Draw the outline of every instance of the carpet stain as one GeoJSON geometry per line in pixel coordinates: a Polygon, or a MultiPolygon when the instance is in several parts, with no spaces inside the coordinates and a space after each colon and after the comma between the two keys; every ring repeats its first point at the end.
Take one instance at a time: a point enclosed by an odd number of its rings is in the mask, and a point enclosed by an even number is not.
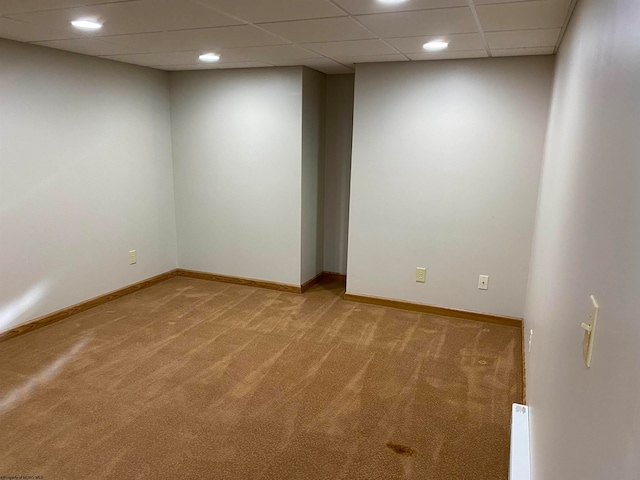
{"type": "Polygon", "coordinates": [[[391,442],[387,442],[385,445],[397,454],[404,456],[411,457],[415,456],[418,452],[414,449],[408,446],[398,444],[391,442]]]}

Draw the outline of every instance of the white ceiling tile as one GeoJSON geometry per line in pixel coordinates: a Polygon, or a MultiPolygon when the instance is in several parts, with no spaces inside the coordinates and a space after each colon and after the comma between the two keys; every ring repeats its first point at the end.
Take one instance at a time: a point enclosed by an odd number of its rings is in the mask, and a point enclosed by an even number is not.
{"type": "Polygon", "coordinates": [[[245,0],[195,0],[204,5],[208,5],[252,23],[272,22],[319,18],[336,17],[346,15],[342,10],[325,0],[271,0],[267,1],[245,0]]]}
{"type": "Polygon", "coordinates": [[[502,49],[492,49],[491,52],[494,57],[514,56],[537,55],[550,55],[554,53],[554,47],[537,47],[535,48],[524,48],[502,49]]]}
{"type": "Polygon", "coordinates": [[[473,3],[476,5],[488,4],[509,3],[514,3],[519,2],[530,1],[532,0],[473,0],[473,3]]]}
{"type": "Polygon", "coordinates": [[[455,7],[468,5],[468,0],[410,0],[400,3],[385,3],[369,0],[336,0],[337,5],[338,4],[351,14],[356,15],[362,14],[379,13],[407,11],[427,9],[431,9],[455,7]]]}
{"type": "Polygon", "coordinates": [[[536,0],[536,1],[483,5],[476,6],[476,10],[484,32],[507,30],[559,28],[563,26],[569,10],[570,0],[536,0]]]}
{"type": "Polygon", "coordinates": [[[345,66],[327,59],[326,61],[320,61],[308,62],[303,65],[326,74],[349,74],[355,72],[352,68],[345,66]]]}
{"type": "Polygon", "coordinates": [[[519,48],[522,47],[555,47],[557,43],[561,29],[555,29],[526,30],[514,31],[489,32],[485,34],[487,40],[491,49],[519,48]]]}
{"type": "Polygon", "coordinates": [[[309,43],[331,41],[358,40],[363,39],[374,38],[376,37],[351,18],[347,17],[339,17],[335,18],[295,21],[265,24],[261,25],[262,28],[295,43],[309,43]]]}
{"type": "Polygon", "coordinates": [[[420,53],[424,52],[423,45],[429,41],[441,39],[450,42],[447,51],[462,51],[479,50],[484,49],[484,43],[479,33],[470,33],[468,34],[457,34],[449,35],[427,36],[396,38],[389,39],[386,41],[403,53],[420,53]]]}
{"type": "Polygon", "coordinates": [[[349,67],[327,58],[319,58],[317,59],[313,59],[289,61],[282,61],[273,64],[276,66],[307,66],[316,70],[329,74],[353,73],[353,69],[349,67]]]}
{"type": "Polygon", "coordinates": [[[102,36],[175,30],[237,25],[242,22],[194,3],[183,0],[143,0],[137,1],[104,4],[60,10],[55,10],[11,15],[11,18],[42,26],[51,26],[71,32],[79,32],[70,25],[70,21],[79,18],[94,18],[104,22],[103,28],[89,35],[94,36],[102,36]]]}
{"type": "Polygon", "coordinates": [[[238,68],[237,65],[250,66],[259,66],[270,65],[269,61],[261,61],[239,60],[238,57],[223,55],[219,62],[212,63],[200,62],[198,58],[202,51],[186,51],[184,52],[158,53],[154,53],[123,55],[111,55],[102,57],[112,60],[146,66],[171,66],[176,67],[185,65],[192,66],[198,66],[201,68],[238,68]]]}
{"type": "Polygon", "coordinates": [[[86,5],[96,4],[113,3],[123,1],[121,0],[0,0],[0,16],[10,14],[67,8],[86,5]]]}
{"type": "Polygon", "coordinates": [[[391,61],[482,57],[487,55],[484,41],[478,30],[469,4],[474,3],[493,56],[552,54],[569,11],[571,0],[426,0],[411,0],[393,5],[365,0],[0,0],[0,37],[39,44],[44,46],[165,69],[200,69],[245,68],[269,65],[305,65],[327,73],[350,73],[352,64],[391,61]],[[71,28],[69,21],[82,16],[96,16],[104,21],[104,28],[96,33],[84,33],[71,28]],[[421,46],[434,38],[451,42],[446,52],[426,53],[421,46]],[[205,51],[220,52],[223,60],[213,65],[199,63],[196,56],[205,51]]]}
{"type": "Polygon", "coordinates": [[[226,48],[237,48],[254,46],[275,45],[287,43],[252,26],[245,25],[241,26],[222,27],[207,29],[202,29],[133,35],[125,35],[106,37],[109,42],[134,48],[147,52],[164,52],[198,50],[222,50],[226,48]]]}
{"type": "Polygon", "coordinates": [[[52,40],[78,37],[77,34],[67,32],[63,30],[58,31],[47,27],[39,27],[26,23],[6,18],[0,18],[0,38],[4,38],[14,40],[26,42],[52,40]]]}
{"type": "Polygon", "coordinates": [[[322,57],[316,53],[307,50],[293,45],[278,45],[276,46],[255,47],[232,49],[227,49],[222,52],[222,58],[226,61],[259,61],[269,63],[288,61],[295,61],[305,59],[317,59],[322,57]]]}
{"type": "Polygon", "coordinates": [[[128,54],[124,55],[106,55],[102,58],[107,58],[112,60],[146,66],[159,65],[186,65],[199,63],[198,58],[200,51],[191,51],[187,52],[157,53],[128,54]]]}
{"type": "Polygon", "coordinates": [[[201,63],[197,64],[181,65],[153,65],[151,68],[168,71],[180,71],[203,70],[237,69],[240,68],[257,68],[272,67],[272,65],[258,62],[236,62],[238,63],[218,64],[205,64],[201,63]]]}
{"type": "Polygon", "coordinates": [[[88,55],[99,56],[125,54],[141,53],[136,50],[125,46],[117,45],[93,38],[82,38],[80,39],[74,39],[58,40],[39,42],[37,44],[42,46],[64,50],[88,55]]]}
{"type": "Polygon", "coordinates": [[[406,55],[412,60],[436,60],[451,59],[474,58],[488,57],[488,56],[485,50],[475,50],[471,51],[461,51],[427,52],[406,55]]]}
{"type": "Polygon", "coordinates": [[[392,13],[358,16],[356,19],[383,38],[404,37],[411,36],[465,33],[477,32],[477,28],[470,8],[464,7],[462,8],[455,8],[392,13]]]}
{"type": "Polygon", "coordinates": [[[392,54],[388,55],[364,55],[358,56],[340,57],[336,57],[335,60],[345,65],[352,65],[366,63],[378,63],[387,62],[408,61],[407,57],[401,54],[392,54]]]}
{"type": "Polygon", "coordinates": [[[380,55],[389,54],[397,54],[396,50],[381,40],[377,39],[361,40],[341,42],[332,42],[320,43],[302,44],[302,46],[313,51],[329,57],[340,56],[380,55]]]}

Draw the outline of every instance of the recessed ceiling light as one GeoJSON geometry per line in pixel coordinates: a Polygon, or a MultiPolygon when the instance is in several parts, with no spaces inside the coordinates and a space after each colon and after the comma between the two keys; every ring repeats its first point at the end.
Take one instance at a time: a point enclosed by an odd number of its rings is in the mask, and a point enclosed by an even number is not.
{"type": "Polygon", "coordinates": [[[199,56],[199,59],[204,62],[215,62],[219,61],[220,57],[220,55],[215,53],[209,52],[211,53],[206,53],[199,56]]]}
{"type": "Polygon", "coordinates": [[[445,49],[448,48],[449,42],[448,42],[441,40],[436,40],[425,43],[423,46],[423,49],[429,51],[440,51],[445,49]]]}
{"type": "Polygon", "coordinates": [[[102,28],[102,24],[94,19],[90,19],[84,18],[85,19],[80,19],[72,21],[71,20],[71,24],[76,28],[84,30],[98,30],[102,28]]]}
{"type": "Polygon", "coordinates": [[[379,3],[388,4],[398,4],[406,2],[408,0],[378,0],[379,3]]]}

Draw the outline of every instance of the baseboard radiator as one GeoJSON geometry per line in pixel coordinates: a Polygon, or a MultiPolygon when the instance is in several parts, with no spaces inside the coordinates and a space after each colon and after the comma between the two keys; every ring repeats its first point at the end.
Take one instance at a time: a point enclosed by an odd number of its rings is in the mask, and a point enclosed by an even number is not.
{"type": "Polygon", "coordinates": [[[519,404],[512,404],[511,434],[509,480],[531,480],[531,466],[530,447],[529,424],[529,410],[527,406],[519,404]]]}

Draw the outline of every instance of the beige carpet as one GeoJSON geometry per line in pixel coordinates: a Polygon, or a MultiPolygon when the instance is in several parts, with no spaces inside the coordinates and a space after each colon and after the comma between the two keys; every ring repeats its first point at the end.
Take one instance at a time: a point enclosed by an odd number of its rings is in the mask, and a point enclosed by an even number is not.
{"type": "Polygon", "coordinates": [[[45,480],[64,479],[386,479],[508,479],[510,404],[522,400],[520,329],[359,304],[341,300],[342,286],[336,283],[319,285],[301,295],[178,277],[0,344],[0,475],[42,475],[45,480]]]}

